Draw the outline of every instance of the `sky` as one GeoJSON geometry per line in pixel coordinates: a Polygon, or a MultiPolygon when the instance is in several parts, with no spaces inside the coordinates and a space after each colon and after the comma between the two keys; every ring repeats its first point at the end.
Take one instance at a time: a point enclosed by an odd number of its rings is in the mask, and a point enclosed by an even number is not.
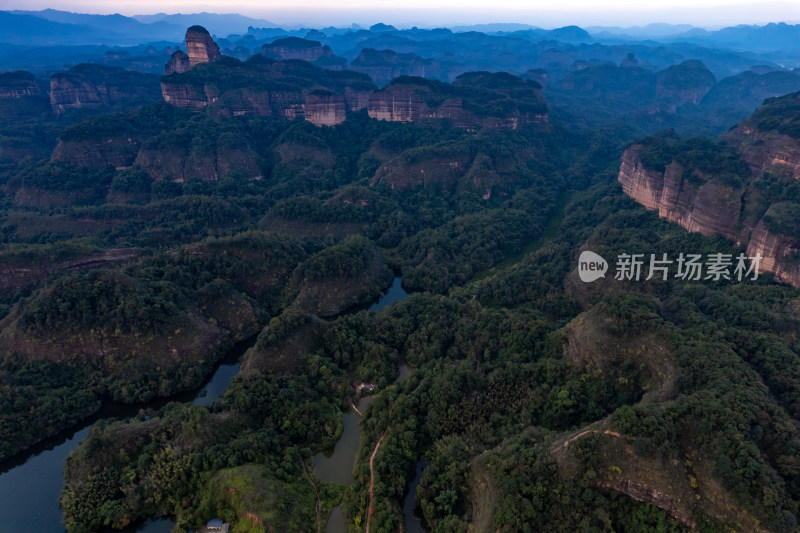
{"type": "Polygon", "coordinates": [[[50,8],[83,13],[120,13],[126,15],[160,13],[194,13],[198,12],[239,13],[283,24],[317,26],[360,24],[369,25],[379,21],[403,27],[416,26],[423,27],[494,22],[519,22],[546,28],[574,24],[582,26],[631,26],[655,22],[684,23],[710,28],[741,24],[761,24],[769,22],[800,22],[800,2],[796,0],[774,0],[765,2],[725,0],[652,0],[634,2],[629,0],[605,0],[601,2],[587,0],[426,0],[260,0],[209,1],[185,0],[49,0],[0,0],[0,10],[22,9],[31,10],[50,8]]]}

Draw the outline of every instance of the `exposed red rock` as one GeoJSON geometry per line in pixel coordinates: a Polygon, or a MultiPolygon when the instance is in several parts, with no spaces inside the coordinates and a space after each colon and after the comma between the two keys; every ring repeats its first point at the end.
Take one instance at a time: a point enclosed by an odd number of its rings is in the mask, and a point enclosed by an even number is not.
{"type": "MultiPolygon", "coordinates": [[[[746,190],[727,187],[713,180],[706,181],[698,187],[687,185],[682,178],[683,168],[676,162],[667,165],[664,172],[645,168],[640,159],[641,146],[633,145],[624,152],[618,178],[625,193],[648,209],[658,210],[659,216],[677,224],[690,231],[695,231],[707,235],[719,234],[739,244],[746,245],[748,257],[762,256],[759,272],[771,272],[777,280],[800,288],[800,236],[771,232],[765,220],[774,215],[778,205],[773,206],[757,221],[742,219],[742,201],[746,202],[746,190]]],[[[775,163],[774,144],[762,143],[764,153],[750,152],[748,162],[752,171],[770,170],[776,164],[788,167],[788,172],[795,173],[797,169],[784,158],[775,163]]],[[[787,137],[779,142],[798,142],[787,137]]],[[[795,157],[790,151],[787,155],[795,157]]]]}
{"type": "Polygon", "coordinates": [[[304,109],[305,119],[318,126],[333,126],[345,122],[346,114],[345,96],[331,93],[311,93],[306,98],[304,109]]]}
{"type": "Polygon", "coordinates": [[[708,182],[696,188],[684,183],[682,177],[684,170],[682,166],[676,162],[669,164],[663,173],[645,168],[639,157],[639,147],[634,145],[624,152],[618,178],[625,193],[648,209],[658,210],[659,216],[680,225],[690,231],[695,231],[707,236],[715,234],[720,234],[732,240],[737,240],[738,234],[736,227],[739,221],[742,191],[724,187],[714,182],[708,182]]]}
{"type": "Polygon", "coordinates": [[[218,46],[205,28],[201,26],[192,26],[187,31],[185,36],[190,68],[202,63],[207,63],[217,61],[222,57],[218,46]]]}
{"type": "Polygon", "coordinates": [[[171,57],[165,68],[165,74],[180,73],[186,72],[191,68],[190,59],[188,55],[179,49],[178,51],[174,52],[171,57]]]}
{"type": "Polygon", "coordinates": [[[128,71],[119,68],[90,64],[80,64],[65,72],[54,74],[50,81],[50,103],[54,112],[60,114],[69,109],[87,108],[91,109],[120,107],[141,105],[158,99],[158,78],[154,75],[128,71]]]}
{"type": "Polygon", "coordinates": [[[438,95],[430,87],[429,81],[418,78],[400,78],[380,91],[375,92],[369,97],[368,110],[369,116],[381,120],[400,122],[425,122],[447,120],[457,127],[473,131],[483,128],[512,130],[527,125],[548,123],[547,111],[529,113],[525,112],[511,112],[503,116],[479,115],[465,108],[463,99],[457,93],[435,105],[427,103],[424,96],[431,95],[435,100],[438,95]]]}

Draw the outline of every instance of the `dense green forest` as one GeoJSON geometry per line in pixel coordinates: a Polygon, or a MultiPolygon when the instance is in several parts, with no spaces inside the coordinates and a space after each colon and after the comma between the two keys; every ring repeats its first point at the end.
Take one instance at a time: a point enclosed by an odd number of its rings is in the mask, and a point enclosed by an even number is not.
{"type": "MultiPolygon", "coordinates": [[[[556,122],[508,131],[465,131],[444,121],[425,125],[384,122],[357,111],[335,128],[268,117],[221,117],[212,110],[190,113],[159,103],[71,124],[41,118],[43,144],[54,153],[0,165],[0,427],[0,461],[86,418],[108,400],[136,403],[197,388],[233,343],[259,334],[228,390],[209,407],[174,402],[124,420],[101,420],[66,462],[61,505],[69,533],[122,529],[151,516],[175,517],[180,531],[193,530],[215,516],[230,521],[236,531],[320,531],[334,505],[342,504],[349,531],[397,532],[402,526],[401,504],[419,461],[426,463],[414,500],[430,531],[794,531],[800,515],[800,290],[775,283],[769,273],[745,282],[661,280],[580,282],[575,259],[587,248],[609,259],[623,253],[739,253],[730,241],[687,232],[631,201],[616,182],[620,156],[635,129],[620,127],[578,132],[556,122]],[[375,384],[375,399],[360,419],[361,441],[351,487],[324,482],[314,473],[312,455],[333,447],[343,430],[342,414],[358,400],[360,383],[375,384]],[[413,295],[379,313],[362,309],[390,285],[394,272],[413,295]],[[400,364],[414,368],[407,380],[397,381],[400,364]]],[[[748,165],[731,149],[713,142],[666,133],[644,140],[644,168],[662,170],[674,160],[688,169],[682,178],[690,185],[710,175],[732,188],[742,187],[748,165]]],[[[781,233],[797,233],[796,184],[778,176],[755,185],[765,223],[781,233]]],[[[454,85],[431,81],[435,94],[468,95],[481,114],[505,114],[509,103],[487,97],[485,77],[470,74],[454,85]]],[[[541,106],[539,99],[523,100],[538,83],[500,86],[520,106],[541,106]]],[[[686,65],[662,82],[669,86],[697,65],[686,65]]],[[[790,120],[770,126],[789,134],[790,120]]],[[[775,121],[768,108],[757,120],[775,121]]]]}

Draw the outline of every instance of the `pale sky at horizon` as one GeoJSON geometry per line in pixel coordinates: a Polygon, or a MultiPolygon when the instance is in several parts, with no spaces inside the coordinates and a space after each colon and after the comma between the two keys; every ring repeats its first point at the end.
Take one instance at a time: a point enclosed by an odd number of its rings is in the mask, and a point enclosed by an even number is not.
{"type": "Polygon", "coordinates": [[[219,13],[238,13],[287,25],[325,26],[355,23],[369,25],[379,21],[404,27],[415,25],[421,27],[498,22],[519,22],[547,28],[572,24],[583,26],[631,26],[656,22],[685,23],[711,28],[740,24],[761,24],[769,22],[800,23],[800,1],[774,0],[766,3],[724,0],[651,0],[645,4],[628,0],[607,0],[601,3],[588,0],[561,0],[557,2],[540,2],[524,0],[404,0],[402,9],[397,9],[398,0],[337,0],[335,7],[326,0],[304,0],[298,8],[298,0],[254,0],[218,1],[176,0],[168,2],[149,0],[121,0],[111,3],[106,0],[0,0],[0,10],[36,10],[49,8],[84,13],[136,15],[159,13],[197,13],[205,11],[219,13]]]}

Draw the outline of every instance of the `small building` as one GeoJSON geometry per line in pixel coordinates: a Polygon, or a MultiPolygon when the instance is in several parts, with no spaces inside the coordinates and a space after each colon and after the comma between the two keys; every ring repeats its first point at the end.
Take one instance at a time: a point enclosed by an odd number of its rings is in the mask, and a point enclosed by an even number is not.
{"type": "Polygon", "coordinates": [[[205,528],[207,532],[211,532],[218,533],[216,532],[224,533],[228,533],[230,524],[226,523],[219,519],[211,519],[207,524],[205,528]]]}

